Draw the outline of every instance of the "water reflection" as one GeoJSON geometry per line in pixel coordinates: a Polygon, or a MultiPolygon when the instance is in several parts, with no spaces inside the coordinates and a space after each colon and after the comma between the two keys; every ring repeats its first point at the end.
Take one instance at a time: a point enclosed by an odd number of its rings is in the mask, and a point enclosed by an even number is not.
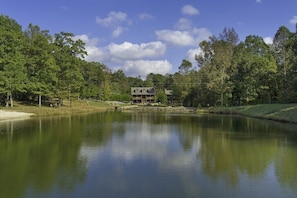
{"type": "Polygon", "coordinates": [[[261,196],[268,197],[292,197],[297,191],[297,144],[296,125],[283,124],[267,121],[237,117],[206,115],[183,115],[173,114],[107,112],[90,115],[84,115],[68,117],[57,117],[0,123],[0,197],[109,197],[253,197],[261,196]]]}
{"type": "Polygon", "coordinates": [[[86,167],[86,159],[82,158],[78,155],[81,146],[82,136],[79,130],[72,130],[71,133],[65,133],[69,128],[68,122],[65,121],[65,118],[52,118],[54,119],[40,120],[7,121],[0,123],[0,129],[1,133],[0,140],[0,197],[22,197],[26,194],[36,197],[42,197],[42,195],[49,194],[55,188],[62,191],[69,191],[69,189],[75,189],[79,184],[85,180],[87,170],[86,167]]]}
{"type": "MultiPolygon", "coordinates": [[[[155,114],[138,113],[131,115],[131,120],[122,122],[116,121],[112,122],[113,131],[117,133],[112,136],[108,146],[102,152],[92,156],[92,160],[97,170],[101,169],[102,164],[108,163],[110,174],[105,173],[102,181],[109,181],[107,186],[100,182],[104,189],[99,188],[104,193],[108,188],[115,196],[126,192],[132,188],[137,188],[141,192],[157,189],[160,184],[165,186],[159,193],[166,191],[166,185],[157,180],[160,172],[165,177],[168,184],[180,186],[178,192],[173,193],[173,197],[186,196],[190,197],[199,194],[209,195],[213,191],[216,196],[220,195],[220,190],[202,191],[210,186],[215,189],[216,185],[212,182],[224,181],[222,185],[230,184],[231,192],[235,191],[238,195],[242,197],[245,181],[250,184],[262,181],[258,188],[259,191],[270,191],[265,185],[268,176],[272,171],[274,176],[278,170],[275,164],[279,157],[279,145],[287,139],[294,139],[295,134],[287,128],[294,130],[296,126],[282,125],[277,123],[250,119],[192,115],[188,116],[174,115],[165,115],[159,116],[155,114]],[[147,187],[139,186],[134,180],[143,182],[139,176],[145,177],[147,187]],[[111,189],[111,186],[119,186],[121,188],[111,189]],[[133,171],[140,168],[145,172],[133,171]],[[154,179],[147,175],[155,175],[154,179]],[[115,177],[118,181],[110,181],[115,177]],[[178,184],[173,182],[178,180],[178,184]],[[129,172],[129,176],[125,173],[129,172]]],[[[274,178],[274,183],[269,187],[274,187],[275,191],[273,195],[282,195],[283,192],[278,184],[278,178],[274,178]]],[[[296,169],[289,175],[296,180],[296,169]]],[[[94,175],[103,175],[100,171],[94,171],[94,175]]],[[[292,187],[290,192],[296,192],[296,187],[292,187]]]]}

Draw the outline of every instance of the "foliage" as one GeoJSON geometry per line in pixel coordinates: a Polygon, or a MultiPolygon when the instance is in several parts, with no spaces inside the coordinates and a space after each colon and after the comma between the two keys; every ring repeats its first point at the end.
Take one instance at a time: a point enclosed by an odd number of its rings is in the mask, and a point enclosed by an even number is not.
{"type": "Polygon", "coordinates": [[[6,16],[2,16],[0,19],[0,76],[1,84],[0,93],[5,94],[6,98],[6,106],[8,106],[10,100],[10,104],[13,108],[13,96],[14,96],[25,91],[25,84],[26,80],[25,75],[25,70],[24,66],[25,60],[24,54],[22,53],[23,49],[23,44],[24,40],[20,25],[14,20],[6,16]]]}
{"type": "Polygon", "coordinates": [[[30,24],[23,32],[20,25],[14,20],[6,16],[0,15],[0,101],[8,106],[13,106],[13,99],[19,100],[34,104],[38,101],[38,106],[47,105],[50,98],[59,99],[59,105],[63,104],[63,100],[72,101],[78,98],[83,99],[131,101],[130,87],[156,87],[158,102],[167,103],[165,89],[173,91],[169,101],[176,105],[199,107],[210,106],[234,106],[267,103],[286,103],[297,102],[297,35],[289,31],[286,27],[282,26],[277,30],[272,45],[267,45],[261,37],[254,35],[247,36],[244,41],[239,42],[239,38],[234,28],[226,28],[217,36],[213,35],[198,44],[202,53],[195,55],[198,68],[194,67],[189,60],[183,59],[176,73],[163,75],[151,73],[144,79],[137,77],[127,77],[122,70],[112,71],[102,63],[85,61],[84,58],[87,54],[83,41],[76,38],[72,33],[62,32],[51,35],[48,30],[42,30],[36,25],[30,24]]]}
{"type": "Polygon", "coordinates": [[[162,104],[166,104],[167,102],[167,96],[166,96],[164,91],[163,90],[159,90],[157,94],[157,102],[160,102],[162,104]]]}
{"type": "Polygon", "coordinates": [[[39,98],[39,106],[41,106],[41,96],[45,96],[50,97],[52,92],[53,92],[58,80],[57,75],[59,71],[59,67],[58,67],[52,54],[52,47],[51,45],[52,39],[48,31],[41,31],[39,27],[31,24],[30,23],[28,28],[25,32],[25,51],[26,61],[25,66],[27,69],[27,76],[28,80],[27,89],[29,94],[32,93],[32,97],[38,94],[39,98]]]}

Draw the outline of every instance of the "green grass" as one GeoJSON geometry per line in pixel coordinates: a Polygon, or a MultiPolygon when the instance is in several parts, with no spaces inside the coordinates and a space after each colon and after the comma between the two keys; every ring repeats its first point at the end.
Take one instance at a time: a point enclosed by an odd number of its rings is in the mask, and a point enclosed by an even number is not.
{"type": "Polygon", "coordinates": [[[297,104],[263,104],[259,105],[242,106],[238,107],[225,107],[211,108],[208,112],[215,113],[237,114],[238,114],[246,116],[273,120],[297,123],[297,104]]]}
{"type": "MultiPolygon", "coordinates": [[[[234,107],[213,107],[205,109],[200,109],[196,112],[208,112],[212,113],[233,114],[237,114],[245,116],[258,118],[265,119],[288,122],[297,123],[297,104],[263,104],[259,105],[255,105],[234,107]]],[[[116,106],[124,106],[130,104],[125,104],[109,102],[99,102],[91,101],[77,100],[72,102],[72,107],[69,101],[64,101],[64,105],[61,107],[44,107],[46,106],[39,107],[36,105],[24,105],[15,101],[13,108],[2,107],[3,110],[24,112],[31,113],[35,114],[35,116],[40,116],[63,115],[68,115],[84,113],[96,112],[108,110],[114,110],[116,106]]]]}
{"type": "Polygon", "coordinates": [[[43,116],[60,115],[68,115],[84,113],[96,112],[108,110],[111,110],[115,108],[112,104],[103,102],[85,101],[79,101],[75,100],[77,101],[73,101],[71,107],[69,101],[64,101],[63,106],[59,107],[50,107],[44,106],[38,107],[36,103],[36,105],[25,105],[18,102],[14,102],[14,106],[13,108],[9,107],[4,107],[0,108],[3,110],[10,111],[17,111],[21,112],[32,113],[39,117],[43,116]]]}

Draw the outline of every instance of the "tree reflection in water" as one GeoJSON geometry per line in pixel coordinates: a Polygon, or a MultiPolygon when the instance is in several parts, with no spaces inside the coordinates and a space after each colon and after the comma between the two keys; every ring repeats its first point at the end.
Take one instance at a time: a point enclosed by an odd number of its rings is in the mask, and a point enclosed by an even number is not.
{"type": "Polygon", "coordinates": [[[25,120],[0,122],[0,127],[0,168],[0,197],[24,197],[27,193],[29,196],[37,197],[52,191],[54,187],[62,191],[70,191],[85,179],[87,170],[86,165],[86,161],[79,154],[82,141],[82,134],[79,130],[72,130],[68,134],[69,124],[66,118],[59,117],[43,120],[38,119],[29,121],[25,120]]]}

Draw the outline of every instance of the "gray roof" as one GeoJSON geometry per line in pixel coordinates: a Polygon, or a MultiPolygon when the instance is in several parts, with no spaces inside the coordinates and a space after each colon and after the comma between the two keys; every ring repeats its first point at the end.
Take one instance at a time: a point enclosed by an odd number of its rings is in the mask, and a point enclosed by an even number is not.
{"type": "Polygon", "coordinates": [[[173,90],[171,90],[165,89],[165,95],[172,95],[173,94],[173,90]]]}
{"type": "Polygon", "coordinates": [[[131,95],[156,95],[156,91],[154,87],[132,87],[131,90],[131,95]]]}

